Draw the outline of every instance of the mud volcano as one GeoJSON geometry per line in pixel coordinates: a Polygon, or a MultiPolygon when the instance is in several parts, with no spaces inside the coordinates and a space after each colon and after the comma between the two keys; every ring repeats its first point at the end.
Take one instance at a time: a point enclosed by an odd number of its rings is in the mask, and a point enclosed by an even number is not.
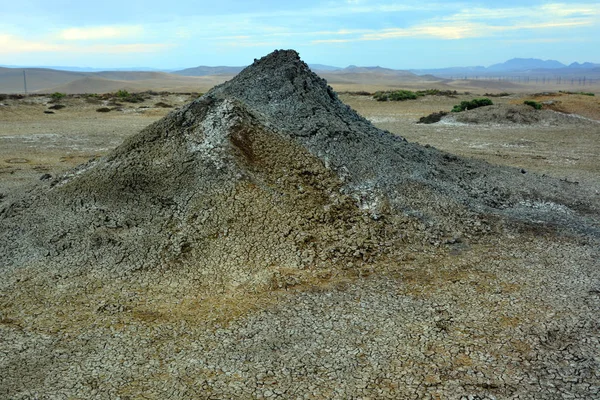
{"type": "Polygon", "coordinates": [[[107,156],[84,165],[59,178],[31,189],[16,201],[0,203],[0,395],[9,398],[80,396],[88,398],[294,398],[305,395],[311,398],[463,396],[536,398],[541,391],[556,399],[563,393],[587,399],[598,393],[598,273],[599,203],[597,194],[572,183],[463,158],[411,143],[377,128],[341,102],[325,81],[311,72],[295,51],[276,51],[252,64],[233,79],[133,136],[107,156]],[[555,365],[566,356],[569,363],[555,365]]]}

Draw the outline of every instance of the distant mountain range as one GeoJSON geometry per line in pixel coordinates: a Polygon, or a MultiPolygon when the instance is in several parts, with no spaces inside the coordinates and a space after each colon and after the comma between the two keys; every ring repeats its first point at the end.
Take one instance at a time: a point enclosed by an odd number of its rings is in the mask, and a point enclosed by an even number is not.
{"type": "Polygon", "coordinates": [[[520,74],[531,75],[562,74],[567,75],[580,74],[587,71],[594,75],[600,75],[600,64],[587,62],[581,64],[577,62],[567,65],[555,60],[544,60],[533,58],[515,58],[505,62],[492,65],[488,67],[478,66],[456,67],[433,69],[412,69],[409,71],[419,75],[426,74],[432,74],[441,77],[459,77],[465,75],[472,77],[474,75],[486,76],[503,74],[510,75],[520,74]]]}
{"type": "MultiPolygon", "coordinates": [[[[567,65],[555,60],[544,60],[533,58],[515,58],[505,62],[492,65],[488,67],[480,66],[454,67],[434,69],[420,69],[402,70],[390,69],[377,66],[373,67],[363,67],[352,65],[345,68],[320,64],[309,64],[312,70],[325,75],[364,74],[380,74],[392,76],[408,75],[432,75],[443,78],[468,76],[513,75],[517,74],[534,75],[562,74],[567,75],[580,75],[586,72],[593,76],[600,75],[600,64],[587,62],[581,63],[576,62],[567,65]]],[[[178,75],[189,76],[232,75],[239,73],[244,67],[231,67],[221,66],[215,67],[200,66],[171,72],[178,75]]]]}
{"type": "MultiPolygon", "coordinates": [[[[149,68],[138,68],[133,71],[126,68],[107,70],[71,67],[37,68],[16,67],[4,68],[0,65],[0,93],[19,93],[24,92],[23,72],[25,71],[28,91],[62,91],[66,93],[79,93],[104,92],[124,88],[128,90],[188,90],[203,91],[236,75],[245,67],[218,66],[216,67],[202,66],[167,72],[149,68]]],[[[390,86],[420,82],[439,82],[458,79],[475,79],[483,77],[513,77],[509,79],[533,78],[560,79],[581,80],[585,79],[600,80],[600,64],[585,62],[566,65],[554,60],[547,60],[516,58],[489,67],[477,66],[434,69],[399,70],[373,66],[369,67],[352,65],[344,68],[320,64],[309,64],[310,68],[330,83],[337,85],[353,85],[358,88],[357,83],[384,86],[390,86]]]]}
{"type": "MultiPolygon", "coordinates": [[[[600,64],[588,62],[581,63],[575,62],[567,65],[555,60],[543,60],[535,58],[514,58],[505,62],[492,65],[488,67],[480,66],[450,67],[444,68],[399,70],[380,67],[364,67],[353,65],[344,68],[335,66],[320,64],[308,64],[311,69],[318,72],[339,73],[379,73],[395,75],[399,72],[422,75],[429,74],[443,77],[478,74],[485,75],[503,73],[536,72],[544,70],[566,73],[578,71],[578,73],[587,70],[595,70],[600,68],[600,64]]],[[[84,72],[129,71],[144,72],[166,72],[183,76],[195,76],[234,75],[240,72],[246,66],[199,66],[180,70],[149,68],[145,67],[113,68],[76,67],[68,66],[24,66],[4,65],[0,64],[0,67],[11,68],[40,68],[61,71],[84,72]]]]}

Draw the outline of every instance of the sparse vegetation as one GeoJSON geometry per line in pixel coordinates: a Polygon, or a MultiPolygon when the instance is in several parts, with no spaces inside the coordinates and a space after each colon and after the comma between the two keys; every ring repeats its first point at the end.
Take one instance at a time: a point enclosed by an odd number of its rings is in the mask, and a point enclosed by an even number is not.
{"type": "Polygon", "coordinates": [[[172,108],[173,106],[167,103],[163,102],[157,102],[159,103],[155,103],[155,107],[166,108],[172,108]]]}
{"type": "Polygon", "coordinates": [[[366,96],[371,96],[374,94],[367,91],[357,91],[353,92],[349,92],[349,94],[355,95],[366,96]]]}
{"type": "Polygon", "coordinates": [[[67,106],[60,104],[57,104],[50,106],[49,109],[54,110],[59,110],[64,108],[67,106]]]}
{"type": "Polygon", "coordinates": [[[421,117],[418,122],[418,123],[423,124],[430,124],[438,122],[446,115],[448,114],[448,113],[444,111],[439,111],[441,112],[435,112],[425,117],[421,117]]]}
{"type": "Polygon", "coordinates": [[[396,91],[382,91],[376,92],[372,97],[378,101],[398,101],[413,100],[418,98],[417,93],[411,91],[405,90],[398,90],[396,91]]]}
{"type": "Polygon", "coordinates": [[[451,111],[454,112],[460,112],[477,108],[485,106],[493,105],[493,103],[490,99],[486,98],[480,98],[478,99],[474,99],[470,101],[462,101],[459,105],[455,105],[451,111]]]}
{"type": "Polygon", "coordinates": [[[85,101],[90,104],[99,104],[102,102],[97,94],[91,94],[93,95],[88,95],[85,97],[85,101]]]}
{"type": "Polygon", "coordinates": [[[102,113],[110,112],[111,110],[110,108],[106,107],[102,107],[95,110],[98,112],[104,112],[102,113]]]}
{"type": "Polygon", "coordinates": [[[415,93],[419,96],[442,96],[453,97],[459,94],[456,90],[447,90],[431,89],[427,89],[425,90],[420,90],[415,93]]]}
{"type": "Polygon", "coordinates": [[[564,91],[560,91],[560,93],[567,94],[582,95],[591,96],[595,96],[595,94],[590,92],[578,92],[564,91]]]}
{"type": "MultiPolygon", "coordinates": [[[[441,96],[454,97],[459,94],[456,90],[454,90],[424,89],[426,90],[420,90],[415,92],[407,90],[387,91],[380,91],[373,94],[372,97],[378,101],[397,101],[414,100],[419,97],[430,96],[441,96]]],[[[359,91],[361,92],[347,92],[348,94],[357,95],[372,95],[368,92],[359,91]]]]}
{"type": "Polygon", "coordinates": [[[536,109],[536,110],[540,110],[544,107],[543,106],[541,103],[534,101],[530,100],[526,100],[525,99],[524,104],[532,107],[536,109]]]}
{"type": "Polygon", "coordinates": [[[50,95],[53,101],[58,101],[67,97],[66,93],[55,92],[50,95]]]}
{"type": "Polygon", "coordinates": [[[500,93],[485,93],[484,96],[489,97],[504,97],[509,96],[512,94],[507,92],[502,92],[500,93]]]}
{"type": "Polygon", "coordinates": [[[120,90],[116,92],[114,96],[123,101],[131,103],[139,103],[144,101],[144,97],[141,94],[137,93],[130,93],[126,90],[120,90]]]}
{"type": "Polygon", "coordinates": [[[0,101],[3,101],[7,99],[8,97],[8,95],[4,94],[0,94],[0,101]]]}

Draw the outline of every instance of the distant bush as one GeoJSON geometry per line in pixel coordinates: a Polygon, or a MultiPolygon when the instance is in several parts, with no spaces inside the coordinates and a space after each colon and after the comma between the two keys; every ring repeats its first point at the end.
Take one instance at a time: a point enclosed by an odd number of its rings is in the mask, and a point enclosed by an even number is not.
{"type": "Polygon", "coordinates": [[[8,95],[4,94],[0,94],[0,101],[3,101],[8,99],[8,95]]]}
{"type": "Polygon", "coordinates": [[[100,104],[101,102],[101,100],[97,97],[93,96],[89,96],[85,98],[85,101],[90,104],[100,104]]]}
{"type": "Polygon", "coordinates": [[[504,97],[509,96],[512,94],[507,92],[502,92],[500,93],[485,93],[484,96],[491,97],[504,97]]]}
{"type": "Polygon", "coordinates": [[[110,112],[111,110],[110,108],[106,107],[101,107],[103,108],[99,108],[95,111],[100,112],[104,112],[102,113],[110,112]]]}
{"type": "Polygon", "coordinates": [[[457,95],[459,93],[455,90],[447,90],[431,89],[427,89],[425,90],[421,90],[416,92],[417,96],[443,96],[452,97],[457,95]]]}
{"type": "Polygon", "coordinates": [[[560,93],[569,94],[576,94],[590,96],[595,96],[595,94],[590,92],[576,92],[564,91],[560,91],[560,93]]]}
{"type": "Polygon", "coordinates": [[[166,108],[172,108],[173,106],[167,103],[163,102],[157,102],[159,103],[155,103],[155,107],[166,108]]]}
{"type": "Polygon", "coordinates": [[[57,101],[62,99],[67,96],[66,95],[65,93],[56,92],[50,95],[51,99],[57,101]]]}
{"type": "Polygon", "coordinates": [[[450,96],[457,95],[458,93],[455,89],[454,91],[450,90],[428,89],[424,90],[420,90],[415,93],[419,96],[450,96]]]}
{"type": "Polygon", "coordinates": [[[425,117],[421,117],[417,123],[422,124],[430,124],[438,122],[446,115],[449,113],[445,112],[446,111],[441,111],[437,113],[435,112],[425,117]]]}
{"type": "Polygon", "coordinates": [[[131,103],[139,103],[144,101],[143,95],[135,93],[130,93],[126,90],[120,90],[115,93],[115,96],[123,101],[131,103]]]}
{"type": "Polygon", "coordinates": [[[352,92],[347,92],[352,95],[368,96],[372,96],[373,94],[367,91],[356,91],[352,92]]]}
{"type": "Polygon", "coordinates": [[[418,98],[418,95],[414,92],[406,90],[399,90],[397,91],[392,91],[376,92],[372,97],[378,101],[398,101],[413,100],[418,98]]]}
{"type": "Polygon", "coordinates": [[[59,110],[64,108],[67,106],[60,104],[57,104],[50,106],[49,109],[54,110],[59,110]]]}
{"type": "Polygon", "coordinates": [[[474,99],[470,101],[462,101],[459,105],[455,105],[451,111],[454,112],[460,112],[477,108],[485,106],[493,105],[493,103],[490,99],[486,98],[480,98],[478,99],[474,99]]]}
{"type": "Polygon", "coordinates": [[[544,107],[543,106],[541,103],[534,101],[530,100],[526,100],[525,99],[524,104],[532,107],[536,109],[536,110],[540,110],[544,107]]]}

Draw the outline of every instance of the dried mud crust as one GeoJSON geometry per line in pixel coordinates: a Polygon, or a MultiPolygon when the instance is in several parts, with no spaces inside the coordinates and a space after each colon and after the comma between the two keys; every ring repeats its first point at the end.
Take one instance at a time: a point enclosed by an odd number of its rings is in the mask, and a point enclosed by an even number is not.
{"type": "Polygon", "coordinates": [[[492,125],[533,125],[546,126],[591,127],[598,128],[600,121],[591,120],[587,118],[574,114],[568,114],[550,110],[537,110],[532,107],[525,105],[502,104],[482,107],[475,109],[457,113],[451,113],[441,118],[441,123],[454,123],[492,125]]]}
{"type": "Polygon", "coordinates": [[[562,181],[463,158],[407,142],[375,127],[337,99],[337,95],[301,61],[295,51],[279,51],[257,61],[234,79],[134,135],[111,153],[43,183],[14,200],[0,204],[0,327],[2,331],[1,394],[9,398],[55,397],[246,398],[458,397],[463,396],[530,398],[588,397],[598,393],[597,357],[598,199],[588,190],[562,181]],[[570,359],[556,368],[557,360],[570,359]]]}
{"type": "Polygon", "coordinates": [[[207,298],[173,272],[145,286],[120,279],[105,281],[89,276],[77,283],[64,277],[31,277],[22,281],[20,291],[6,291],[0,300],[4,311],[0,325],[2,358],[0,362],[2,396],[14,399],[57,397],[107,398],[130,397],[197,399],[232,398],[309,398],[313,399],[380,398],[434,398],[527,399],[596,398],[600,393],[598,324],[600,305],[598,289],[597,249],[553,237],[537,238],[527,235],[476,246],[451,245],[438,251],[418,246],[392,263],[373,264],[361,277],[323,277],[309,285],[290,290],[239,295],[232,293],[207,298]],[[19,303],[22,313],[8,311],[10,303],[19,303]]]}

